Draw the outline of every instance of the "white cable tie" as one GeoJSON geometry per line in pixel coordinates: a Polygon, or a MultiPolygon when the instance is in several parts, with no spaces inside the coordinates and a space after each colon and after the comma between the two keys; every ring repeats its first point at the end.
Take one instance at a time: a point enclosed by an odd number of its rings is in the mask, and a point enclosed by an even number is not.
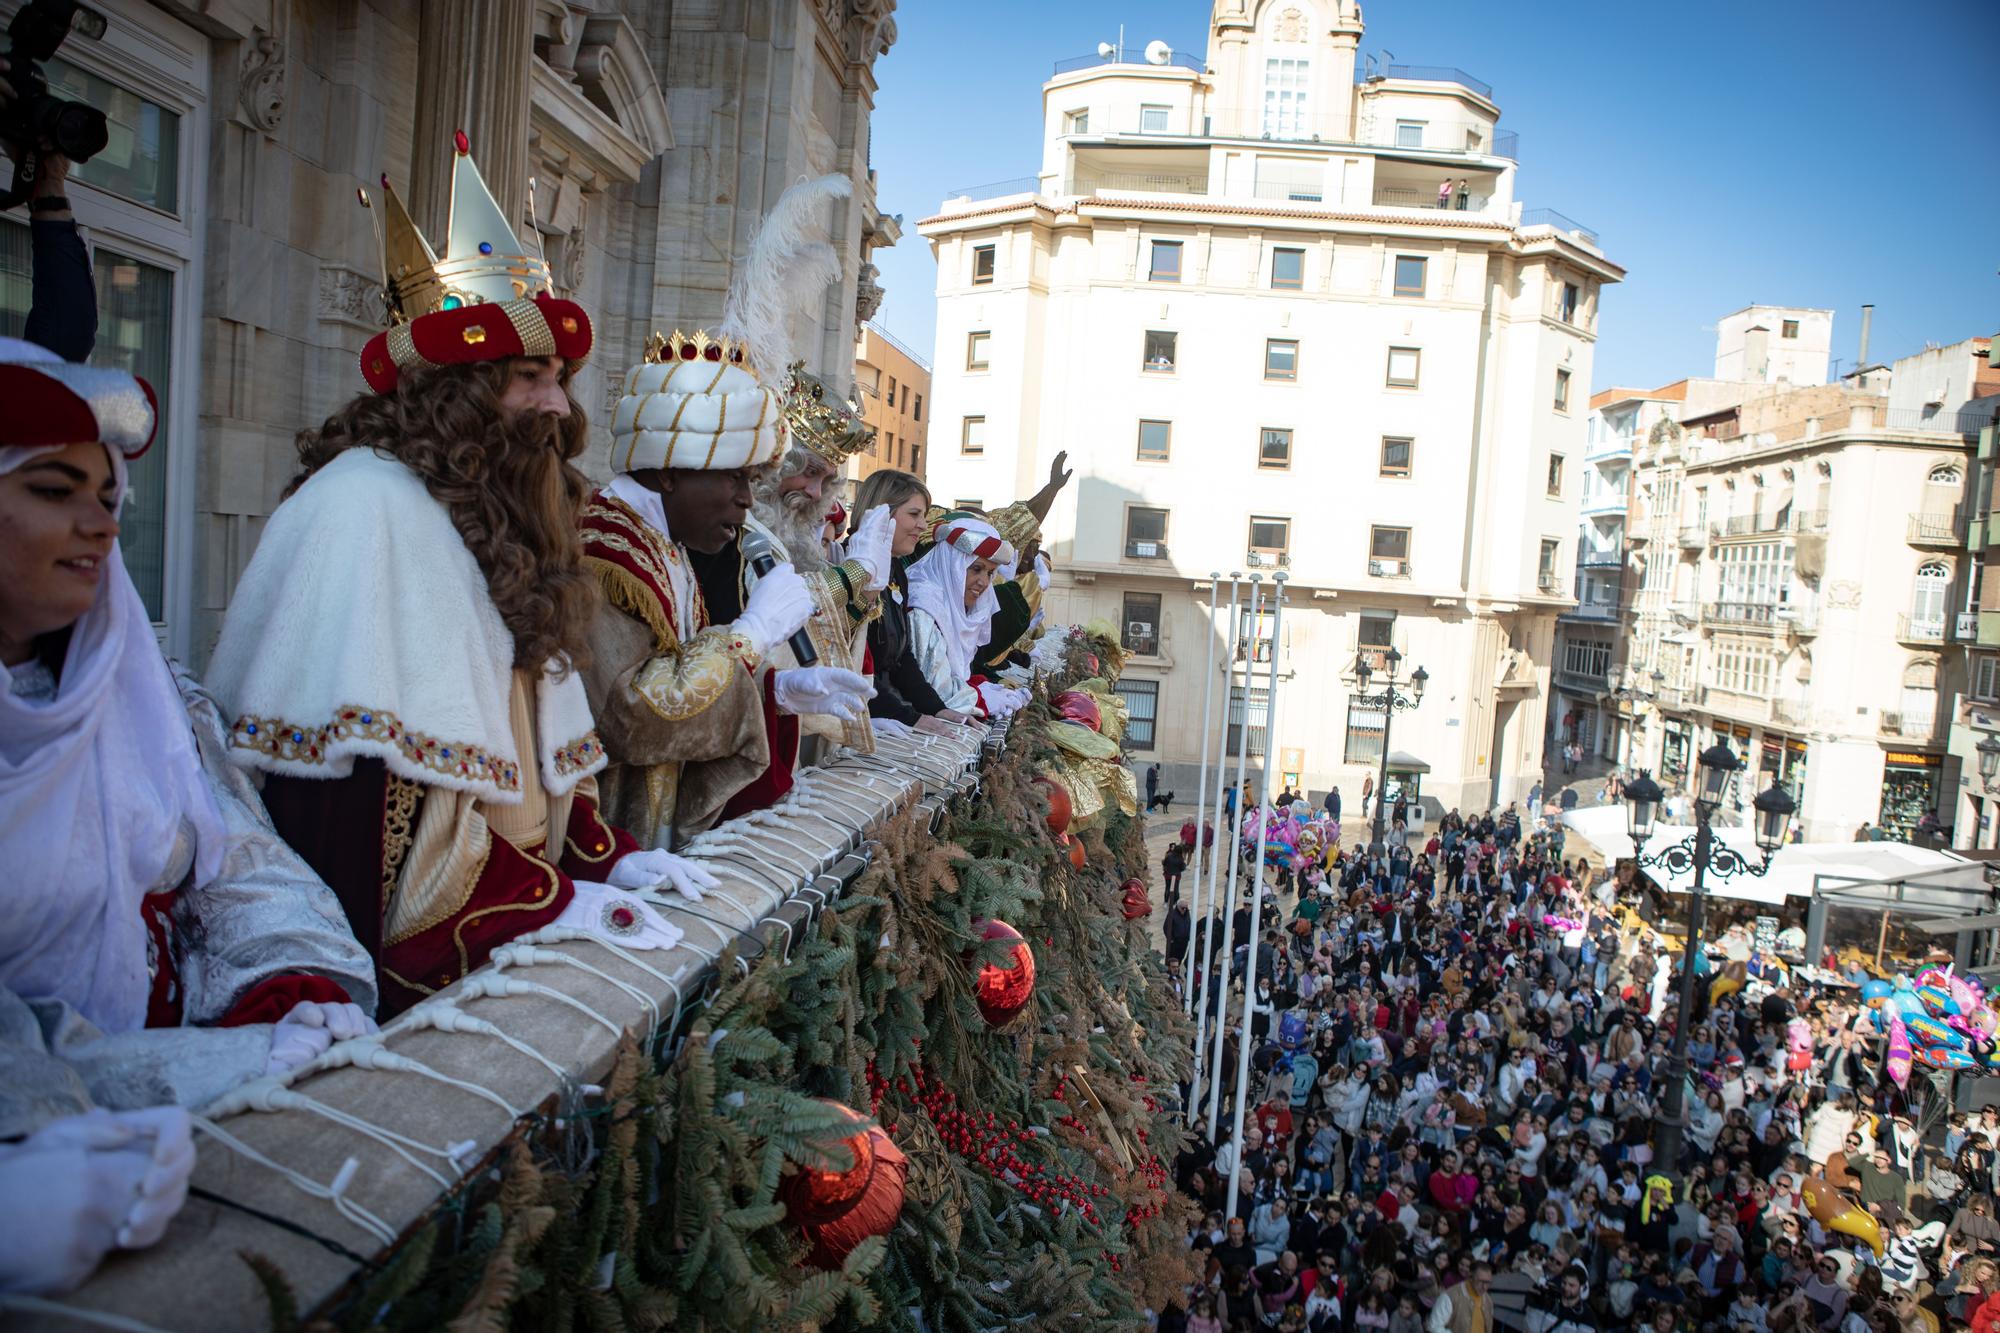
{"type": "Polygon", "coordinates": [[[396,1232],[361,1204],[345,1197],[344,1191],[358,1166],[356,1159],[348,1158],[336,1177],[335,1187],[331,1188],[271,1159],[234,1136],[204,1116],[195,1115],[190,1118],[193,1126],[244,1158],[278,1174],[306,1194],[331,1202],[337,1212],[355,1226],[371,1235],[383,1246],[393,1244],[396,1232]]]}
{"type": "Polygon", "coordinates": [[[625,1028],[578,999],[560,991],[524,979],[512,978],[500,973],[479,973],[469,978],[462,984],[461,995],[471,997],[508,998],[525,995],[541,995],[567,1005],[595,1020],[621,1040],[625,1034],[625,1028]]]}
{"type": "Polygon", "coordinates": [[[650,1026],[656,1029],[661,1018],[657,1001],[644,991],[609,974],[573,956],[554,949],[547,949],[515,941],[492,952],[490,959],[496,967],[546,965],[569,966],[596,977],[638,1001],[650,1015],[650,1026]]]}
{"type": "Polygon", "coordinates": [[[652,976],[663,984],[673,987],[675,983],[669,975],[643,961],[635,951],[631,951],[603,936],[570,927],[547,926],[518,937],[513,942],[519,944],[553,944],[575,942],[592,944],[606,950],[622,961],[652,976]]]}

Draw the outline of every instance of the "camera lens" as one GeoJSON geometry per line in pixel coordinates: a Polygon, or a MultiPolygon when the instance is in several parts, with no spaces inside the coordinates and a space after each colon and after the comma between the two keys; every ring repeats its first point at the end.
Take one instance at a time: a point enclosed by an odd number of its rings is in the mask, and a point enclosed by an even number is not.
{"type": "Polygon", "coordinates": [[[86,104],[49,97],[34,109],[35,119],[44,137],[63,155],[76,163],[86,162],[108,144],[108,123],[103,113],[86,104]]]}

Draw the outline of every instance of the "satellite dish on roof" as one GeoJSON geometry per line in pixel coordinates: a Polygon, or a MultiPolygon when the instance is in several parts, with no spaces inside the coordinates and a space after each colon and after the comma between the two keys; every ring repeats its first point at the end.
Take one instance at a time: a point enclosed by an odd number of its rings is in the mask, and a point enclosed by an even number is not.
{"type": "Polygon", "coordinates": [[[1156,39],[1148,44],[1145,50],[1145,60],[1149,63],[1155,65],[1166,65],[1171,58],[1172,50],[1164,41],[1156,39]]]}
{"type": "Polygon", "coordinates": [[[1096,49],[1101,58],[1109,58],[1116,54],[1117,48],[1113,43],[1107,42],[1101,42],[1096,49]]]}

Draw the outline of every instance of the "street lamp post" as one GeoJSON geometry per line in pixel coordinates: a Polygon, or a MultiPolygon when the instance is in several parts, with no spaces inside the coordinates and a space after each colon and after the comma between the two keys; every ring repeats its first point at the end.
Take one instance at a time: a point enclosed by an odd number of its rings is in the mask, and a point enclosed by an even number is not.
{"type": "Polygon", "coordinates": [[[1645,769],[1624,789],[1628,807],[1628,831],[1639,867],[1662,867],[1674,874],[1693,870],[1687,941],[1683,959],[1675,1029],[1667,1065],[1667,1083],[1660,1122],[1657,1167],[1677,1179],[1684,1127],[1688,1068],[1687,1056],[1696,985],[1695,960],[1701,947],[1707,874],[1726,880],[1738,874],[1764,876],[1784,839],[1797,805],[1774,776],[1771,786],[1756,797],[1754,839],[1764,858],[1757,864],[1714,838],[1711,820],[1743,765],[1725,744],[1719,741],[1698,757],[1695,834],[1654,854],[1645,854],[1643,845],[1651,836],[1665,793],[1645,769]]]}
{"type": "Polygon", "coordinates": [[[1396,679],[1403,656],[1392,646],[1385,655],[1385,670],[1379,673],[1371,665],[1365,652],[1358,655],[1354,668],[1361,694],[1352,701],[1364,707],[1378,707],[1384,712],[1378,787],[1375,793],[1371,824],[1371,852],[1379,852],[1385,845],[1383,813],[1387,800],[1388,764],[1392,719],[1395,712],[1412,710],[1420,704],[1428,681],[1428,671],[1419,665],[1406,682],[1396,679]],[[1367,695],[1371,679],[1380,674],[1384,680],[1380,695],[1367,695]]]}
{"type": "Polygon", "coordinates": [[[1984,788],[1991,790],[1995,777],[2000,775],[2000,741],[1989,733],[1974,747],[1978,772],[1984,788]]]}

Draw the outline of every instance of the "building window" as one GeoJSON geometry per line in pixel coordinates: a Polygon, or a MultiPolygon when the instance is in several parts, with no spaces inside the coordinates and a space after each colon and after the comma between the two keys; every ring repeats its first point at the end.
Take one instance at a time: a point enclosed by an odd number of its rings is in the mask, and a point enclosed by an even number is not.
{"type": "Polygon", "coordinates": [[[1162,605],[1162,595],[1154,593],[1126,592],[1123,596],[1123,613],[1121,625],[1121,646],[1130,652],[1147,656],[1158,655],[1162,605]]]}
{"type": "Polygon", "coordinates": [[[1538,585],[1542,592],[1554,593],[1559,591],[1560,585],[1557,567],[1560,549],[1560,541],[1553,539],[1541,539],[1538,566],[1538,585]]]}
{"type": "Polygon", "coordinates": [[[1308,131],[1308,97],[1310,86],[1310,61],[1302,59],[1266,59],[1262,132],[1268,137],[1278,139],[1303,139],[1308,131]]]}
{"type": "Polygon", "coordinates": [[[990,331],[976,331],[968,334],[966,367],[968,371],[983,371],[989,369],[989,359],[990,331]]]}
{"type": "Polygon", "coordinates": [[[1248,549],[1257,554],[1276,557],[1287,557],[1289,550],[1289,519],[1263,516],[1252,516],[1249,523],[1248,549]]]}
{"type": "Polygon", "coordinates": [[[1989,656],[1976,657],[1973,663],[1971,692],[1974,698],[1989,702],[2000,700],[2000,656],[1989,656]]]}
{"type": "Polygon", "coordinates": [[[1794,340],[1799,338],[1800,321],[1793,319],[1784,319],[1781,325],[1781,339],[1794,340]]]}
{"type": "Polygon", "coordinates": [[[1127,706],[1127,721],[1123,740],[1128,748],[1137,751],[1150,751],[1155,748],[1158,707],[1159,682],[1121,678],[1113,688],[1127,706]]]}
{"type": "Polygon", "coordinates": [[[1168,461],[1170,454],[1171,422],[1156,420],[1140,420],[1136,455],[1139,461],[1168,461]]]}
{"type": "Polygon", "coordinates": [[[1569,409],[1569,400],[1571,372],[1563,368],[1557,368],[1555,375],[1555,387],[1553,405],[1556,411],[1567,413],[1569,409]]]}
{"type": "Polygon", "coordinates": [[[1169,132],[1170,107],[1163,105],[1141,105],[1141,133],[1154,134],[1163,134],[1169,132]]]}
{"type": "Polygon", "coordinates": [[[1298,344],[1297,340],[1267,339],[1264,376],[1265,380],[1292,381],[1297,380],[1298,358],[1298,344]]]}
{"type": "Polygon", "coordinates": [[[922,453],[923,445],[919,442],[910,442],[909,447],[909,453],[907,470],[920,477],[922,476],[922,453]]]}
{"type": "Polygon", "coordinates": [[[1386,665],[1386,654],[1393,646],[1393,635],[1396,617],[1394,612],[1378,612],[1364,611],[1358,615],[1356,645],[1358,652],[1369,657],[1372,669],[1379,669],[1386,665]]]}
{"type": "MultiPolygon", "coordinates": [[[[896,461],[895,442],[895,437],[892,432],[881,437],[887,448],[887,456],[891,459],[892,463],[896,461]]],[[[872,456],[877,455],[877,441],[875,437],[871,437],[868,447],[868,453],[872,456]]]]}
{"type": "Polygon", "coordinates": [[[906,414],[909,407],[910,393],[910,385],[906,382],[903,387],[901,408],[906,414]]]}
{"type": "Polygon", "coordinates": [[[1562,492],[1563,469],[1564,459],[1562,455],[1551,454],[1548,459],[1546,483],[1547,494],[1551,497],[1559,497],[1562,492]]]}
{"type": "Polygon", "coordinates": [[[912,414],[912,420],[915,422],[921,422],[922,418],[923,404],[923,395],[920,393],[915,396],[912,414]]]}
{"type": "Polygon", "coordinates": [[[1178,283],[1181,278],[1182,242],[1155,240],[1151,242],[1149,281],[1178,283]]]}
{"type": "Polygon", "coordinates": [[[1144,333],[1143,370],[1152,373],[1171,373],[1175,370],[1177,351],[1177,333],[1171,331],[1149,330],[1144,333]]]}
{"type": "Polygon", "coordinates": [[[1268,689],[1261,687],[1250,688],[1247,692],[1243,686],[1232,686],[1229,701],[1227,753],[1233,757],[1241,752],[1247,723],[1249,755],[1259,757],[1265,754],[1269,706],[1268,689]]]}
{"type": "Polygon", "coordinates": [[[973,269],[972,280],[974,284],[993,283],[996,269],[996,246],[990,244],[973,247],[973,269]]]}
{"type": "Polygon", "coordinates": [[[1388,349],[1386,382],[1389,387],[1417,387],[1419,382],[1420,364],[1420,349],[1412,347],[1392,347],[1388,349]]]}
{"type": "Polygon", "coordinates": [[[1383,709],[1356,702],[1349,702],[1343,757],[1345,763],[1357,765],[1377,765],[1381,762],[1385,722],[1383,709]]]}
{"type": "Polygon", "coordinates": [[[1162,508],[1131,506],[1126,509],[1125,534],[1125,553],[1128,558],[1147,559],[1163,559],[1167,557],[1168,510],[1162,508]]]}
{"type": "Polygon", "coordinates": [[[1265,428],[1261,432],[1258,460],[1259,469],[1280,470],[1288,468],[1291,462],[1292,434],[1291,429],[1265,428]]]}
{"type": "Polygon", "coordinates": [[[1410,570],[1411,530],[1406,527],[1371,526],[1368,574],[1380,577],[1408,577],[1410,570]]]}
{"type": "Polygon", "coordinates": [[[1397,120],[1395,128],[1396,146],[1404,148],[1423,148],[1427,122],[1419,120],[1397,120]]]}
{"type": "Polygon", "coordinates": [[[1564,645],[1563,670],[1572,676],[1601,679],[1609,674],[1612,662],[1612,649],[1609,644],[1599,641],[1566,638],[1564,645]]]}
{"type": "Polygon", "coordinates": [[[982,455],[984,450],[986,419],[984,416],[968,416],[962,420],[961,453],[965,455],[982,455]]]}
{"type": "Polygon", "coordinates": [[[1303,270],[1305,253],[1303,249],[1281,247],[1273,250],[1271,263],[1270,288],[1284,290],[1301,290],[1303,286],[1303,270]]]}
{"type": "Polygon", "coordinates": [[[1576,283],[1563,283],[1559,303],[1559,317],[1564,323],[1576,324],[1581,291],[1576,283]]]}
{"type": "Polygon", "coordinates": [[[1397,256],[1395,260],[1394,294],[1399,297],[1410,297],[1421,298],[1425,295],[1427,259],[1419,256],[1397,256]]]}
{"type": "Polygon", "coordinates": [[[1919,567],[1914,584],[1910,618],[1912,633],[1927,641],[1942,641],[1946,617],[1950,579],[1950,569],[1943,561],[1927,561],[1919,567]]]}
{"type": "Polygon", "coordinates": [[[1379,475],[1386,478],[1408,478],[1412,472],[1414,440],[1408,437],[1382,437],[1379,475]]]}
{"type": "Polygon", "coordinates": [[[1078,135],[1087,134],[1089,130],[1089,112],[1087,108],[1068,112],[1065,116],[1065,134],[1078,135]]]}

